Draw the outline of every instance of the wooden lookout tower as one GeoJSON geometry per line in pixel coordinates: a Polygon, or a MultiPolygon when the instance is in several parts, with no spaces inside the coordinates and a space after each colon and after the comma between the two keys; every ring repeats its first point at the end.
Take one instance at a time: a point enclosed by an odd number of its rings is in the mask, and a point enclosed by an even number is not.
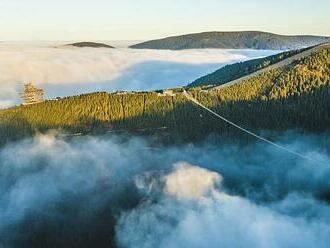
{"type": "Polygon", "coordinates": [[[32,83],[28,82],[29,83],[24,84],[23,92],[20,94],[21,100],[22,98],[23,105],[29,105],[42,102],[44,101],[44,93],[43,89],[36,88],[32,83]]]}

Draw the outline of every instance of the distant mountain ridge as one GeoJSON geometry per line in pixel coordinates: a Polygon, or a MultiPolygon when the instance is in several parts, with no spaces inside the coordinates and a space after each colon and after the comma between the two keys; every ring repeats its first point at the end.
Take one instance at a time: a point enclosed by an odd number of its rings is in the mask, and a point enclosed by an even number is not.
{"type": "Polygon", "coordinates": [[[131,46],[131,48],[140,49],[149,49],[172,50],[197,49],[209,48],[230,49],[246,49],[269,50],[289,50],[298,49],[315,45],[328,42],[330,41],[330,37],[306,35],[294,35],[290,36],[256,31],[244,31],[240,32],[209,32],[190,34],[178,36],[174,36],[162,39],[153,40],[141,43],[131,46]]]}
{"type": "Polygon", "coordinates": [[[79,42],[75,43],[69,44],[66,45],[77,47],[83,47],[100,48],[114,48],[114,47],[103,43],[91,42],[79,42]]]}

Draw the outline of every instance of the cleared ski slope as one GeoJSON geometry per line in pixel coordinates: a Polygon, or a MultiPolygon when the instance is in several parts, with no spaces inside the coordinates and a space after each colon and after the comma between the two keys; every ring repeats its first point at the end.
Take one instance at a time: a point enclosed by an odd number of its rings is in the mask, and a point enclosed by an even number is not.
{"type": "Polygon", "coordinates": [[[312,54],[322,48],[330,48],[330,43],[326,43],[311,48],[298,54],[292,56],[279,62],[259,70],[252,73],[248,75],[221,85],[212,88],[209,90],[216,90],[232,86],[239,83],[243,81],[259,75],[270,70],[271,70],[287,66],[300,59],[306,57],[310,56],[312,54]]]}

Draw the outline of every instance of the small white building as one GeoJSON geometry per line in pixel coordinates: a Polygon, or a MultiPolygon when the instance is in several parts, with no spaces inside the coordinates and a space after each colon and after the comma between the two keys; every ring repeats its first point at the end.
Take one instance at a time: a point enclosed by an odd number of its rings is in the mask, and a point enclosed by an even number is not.
{"type": "Polygon", "coordinates": [[[156,91],[158,94],[158,96],[175,96],[175,95],[174,91],[170,89],[165,89],[167,90],[162,90],[156,91]]]}

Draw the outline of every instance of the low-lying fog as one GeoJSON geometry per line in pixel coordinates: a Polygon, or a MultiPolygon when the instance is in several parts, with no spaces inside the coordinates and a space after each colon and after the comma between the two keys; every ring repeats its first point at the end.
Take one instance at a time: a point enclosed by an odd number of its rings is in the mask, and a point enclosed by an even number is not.
{"type": "Polygon", "coordinates": [[[303,160],[264,144],[257,144],[244,147],[238,147],[234,145],[216,145],[208,144],[197,146],[165,147],[161,149],[153,147],[149,141],[137,138],[123,139],[112,136],[94,138],[82,137],[67,141],[48,134],[10,145],[0,150],[0,247],[110,247],[115,244],[119,247],[139,247],[143,248],[160,247],[283,247],[328,247],[330,242],[330,208],[329,204],[330,190],[330,155],[320,143],[328,136],[313,136],[283,135],[275,140],[281,144],[303,153],[313,160],[303,160]]]}
{"type": "Polygon", "coordinates": [[[223,65],[253,58],[266,56],[279,51],[235,50],[208,49],[177,51],[137,50],[125,48],[114,49],[94,48],[80,48],[66,47],[57,43],[53,45],[49,43],[42,44],[28,43],[24,44],[18,43],[0,43],[0,107],[8,106],[19,103],[19,93],[24,82],[30,81],[43,88],[48,99],[58,97],[98,91],[136,90],[150,90],[174,87],[186,85],[199,77],[214,71],[223,65]]]}

